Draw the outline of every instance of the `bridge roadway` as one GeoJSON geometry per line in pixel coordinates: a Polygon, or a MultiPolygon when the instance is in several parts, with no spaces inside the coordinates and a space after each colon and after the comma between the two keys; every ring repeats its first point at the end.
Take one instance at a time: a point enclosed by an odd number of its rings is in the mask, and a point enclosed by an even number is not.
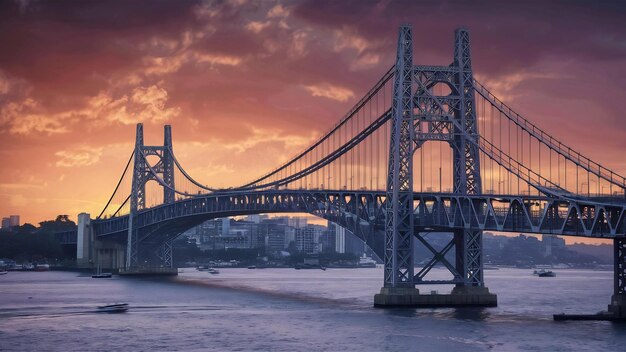
{"type": "MultiPolygon", "coordinates": [[[[459,228],[478,230],[563,235],[597,238],[613,238],[626,234],[625,216],[626,199],[616,197],[597,197],[583,198],[517,195],[464,195],[440,193],[414,193],[416,231],[448,231],[459,228]]],[[[292,190],[226,191],[213,193],[180,200],[139,211],[134,218],[134,227],[139,230],[140,242],[152,237],[157,241],[167,238],[175,238],[187,230],[207,220],[224,217],[265,213],[307,213],[336,223],[346,228],[365,241],[379,254],[383,254],[382,236],[384,229],[385,191],[313,190],[292,190]],[[381,233],[380,240],[375,239],[377,231],[381,233]]],[[[95,236],[125,242],[128,229],[128,215],[106,219],[93,220],[92,226],[95,236]]]]}

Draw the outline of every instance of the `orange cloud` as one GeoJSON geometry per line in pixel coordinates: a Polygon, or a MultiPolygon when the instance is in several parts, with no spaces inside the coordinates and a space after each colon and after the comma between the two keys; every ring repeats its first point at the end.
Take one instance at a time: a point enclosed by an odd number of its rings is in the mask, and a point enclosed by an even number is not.
{"type": "Polygon", "coordinates": [[[87,146],[83,146],[73,150],[62,150],[55,153],[55,155],[60,159],[54,164],[58,167],[66,167],[87,166],[95,164],[99,162],[104,148],[94,148],[87,146]]]}
{"type": "Polygon", "coordinates": [[[354,92],[349,89],[332,85],[325,83],[318,85],[311,85],[303,87],[313,96],[316,97],[322,97],[342,102],[346,102],[347,101],[355,96],[354,92]]]}

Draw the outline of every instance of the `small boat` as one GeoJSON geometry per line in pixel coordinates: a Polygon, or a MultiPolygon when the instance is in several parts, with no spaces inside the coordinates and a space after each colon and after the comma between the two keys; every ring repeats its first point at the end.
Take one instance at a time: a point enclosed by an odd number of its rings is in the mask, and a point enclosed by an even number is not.
{"type": "Polygon", "coordinates": [[[218,270],[214,268],[210,268],[206,270],[208,273],[213,274],[219,274],[219,270],[218,270]]]}
{"type": "Polygon", "coordinates": [[[50,265],[48,264],[37,264],[35,267],[35,271],[49,271],[50,269],[50,265]]]}
{"type": "Polygon", "coordinates": [[[359,257],[359,261],[357,265],[358,268],[376,268],[376,261],[369,257],[367,257],[364,253],[363,255],[360,259],[359,257]]]}
{"type": "Polygon", "coordinates": [[[533,273],[533,274],[538,276],[539,277],[555,277],[556,275],[553,271],[549,270],[542,269],[538,271],[536,269],[533,273]]]}
{"type": "Polygon", "coordinates": [[[99,274],[95,274],[90,277],[94,278],[110,278],[112,277],[112,273],[101,273],[99,274]]]}
{"type": "Polygon", "coordinates": [[[8,271],[6,271],[2,270],[1,272],[0,270],[0,275],[4,275],[8,274],[8,271]]]}
{"type": "Polygon", "coordinates": [[[258,268],[254,265],[250,265],[252,266],[248,266],[248,269],[256,269],[258,268]]]}
{"type": "Polygon", "coordinates": [[[296,263],[294,267],[296,270],[307,269],[319,269],[325,271],[326,269],[326,267],[324,267],[318,264],[302,263],[296,263]]]}
{"type": "Polygon", "coordinates": [[[110,278],[112,277],[112,273],[103,273],[101,270],[101,268],[99,264],[97,270],[96,274],[95,274],[90,277],[95,278],[110,278]]]}
{"type": "Polygon", "coordinates": [[[127,311],[128,309],[128,304],[126,303],[120,303],[118,304],[113,304],[109,305],[99,306],[97,312],[102,313],[122,313],[127,311]]]}

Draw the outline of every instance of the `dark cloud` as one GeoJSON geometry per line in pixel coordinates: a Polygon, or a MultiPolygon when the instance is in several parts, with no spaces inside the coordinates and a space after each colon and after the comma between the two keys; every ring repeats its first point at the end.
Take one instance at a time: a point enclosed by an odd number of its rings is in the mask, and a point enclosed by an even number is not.
{"type": "MultiPolygon", "coordinates": [[[[413,25],[417,61],[423,51],[443,58],[451,56],[452,33],[455,28],[462,26],[468,27],[472,33],[476,69],[495,74],[507,73],[532,65],[546,56],[558,56],[568,59],[595,60],[623,60],[626,56],[626,2],[612,1],[517,1],[511,2],[489,1],[323,1],[308,0],[298,4],[293,13],[315,25],[336,29],[351,25],[366,38],[383,39],[395,36],[399,23],[409,23],[413,25]]],[[[386,46],[385,51],[393,46],[386,46]]]]}

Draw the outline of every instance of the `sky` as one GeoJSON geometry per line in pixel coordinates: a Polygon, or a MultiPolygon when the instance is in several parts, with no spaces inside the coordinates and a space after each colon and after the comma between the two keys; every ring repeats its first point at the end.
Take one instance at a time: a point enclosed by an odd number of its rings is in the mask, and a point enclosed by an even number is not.
{"type": "Polygon", "coordinates": [[[454,29],[463,25],[471,31],[474,76],[515,110],[592,159],[626,175],[626,125],[622,109],[626,96],[626,3],[605,1],[299,1],[147,1],[10,1],[0,1],[0,215],[20,214],[22,222],[37,223],[64,213],[75,219],[79,212],[99,213],[112,191],[132,151],[136,123],[144,123],[146,144],[157,145],[163,142],[163,124],[172,124],[175,155],[189,174],[202,183],[220,187],[236,185],[276,167],[334,125],[394,63],[398,26],[403,23],[413,24],[414,64],[448,65],[452,60],[454,29]]]}

